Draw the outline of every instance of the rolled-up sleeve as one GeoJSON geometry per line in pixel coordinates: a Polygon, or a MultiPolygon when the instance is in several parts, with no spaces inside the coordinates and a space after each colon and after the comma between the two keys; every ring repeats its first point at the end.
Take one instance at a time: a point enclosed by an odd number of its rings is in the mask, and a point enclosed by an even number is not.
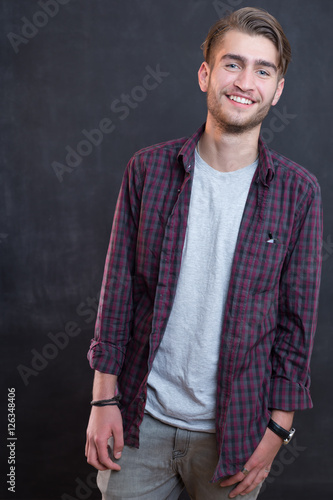
{"type": "Polygon", "coordinates": [[[276,337],[271,354],[272,360],[272,371],[270,395],[270,407],[287,411],[310,408],[313,406],[309,390],[310,384],[310,363],[317,320],[322,254],[322,207],[320,189],[318,184],[314,183],[304,197],[296,215],[292,235],[280,280],[278,314],[276,337]]]}
{"type": "Polygon", "coordinates": [[[92,368],[104,373],[119,375],[122,369],[127,346],[130,341],[133,321],[133,311],[135,307],[133,303],[133,280],[135,272],[135,261],[137,234],[140,214],[141,177],[138,172],[134,156],[126,167],[117,202],[105,265],[94,336],[91,342],[87,357],[92,368]]]}

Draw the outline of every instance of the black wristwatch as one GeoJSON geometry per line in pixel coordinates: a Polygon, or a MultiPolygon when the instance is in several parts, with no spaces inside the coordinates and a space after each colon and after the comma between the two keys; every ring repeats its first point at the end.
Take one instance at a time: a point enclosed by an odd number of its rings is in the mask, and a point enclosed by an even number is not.
{"type": "Polygon", "coordinates": [[[292,438],[295,432],[295,428],[293,428],[289,431],[288,431],[280,426],[275,422],[271,419],[270,419],[268,424],[268,428],[271,430],[281,438],[283,439],[283,444],[288,444],[292,438]]]}

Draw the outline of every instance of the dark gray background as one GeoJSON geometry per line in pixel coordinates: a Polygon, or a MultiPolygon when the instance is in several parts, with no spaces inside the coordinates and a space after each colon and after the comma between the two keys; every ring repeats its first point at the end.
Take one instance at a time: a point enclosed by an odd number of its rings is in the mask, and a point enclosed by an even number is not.
{"type": "MultiPolygon", "coordinates": [[[[209,28],[227,10],[252,5],[240,0],[213,1],[141,0],[130,1],[100,0],[63,0],[54,16],[35,14],[44,11],[37,1],[2,0],[0,9],[2,25],[1,74],[3,105],[1,116],[1,187],[0,234],[2,310],[1,319],[1,365],[3,369],[1,396],[1,481],[1,499],[48,500],[98,499],[99,495],[93,483],[94,470],[86,464],[84,453],[85,431],[89,414],[92,376],[86,357],[94,326],[96,298],[99,290],[117,194],[126,163],[135,151],[150,144],[191,134],[205,121],[206,102],[197,85],[197,70],[202,60],[200,46],[209,28]],[[82,131],[96,129],[103,118],[111,119],[116,129],[102,136],[102,142],[81,159],[80,164],[58,178],[53,167],[55,161],[65,165],[66,147],[75,148],[85,138],[82,131]],[[6,475],[9,471],[7,440],[6,406],[8,386],[16,388],[16,493],[7,492],[6,475]],[[144,97],[135,87],[142,84],[148,66],[154,69],[158,66],[168,75],[144,97]],[[128,114],[112,111],[110,105],[130,92],[143,98],[128,114]],[[24,41],[18,38],[27,20],[38,25],[24,41]],[[65,331],[61,348],[56,346],[51,336],[65,331]],[[49,357],[32,360],[36,353],[49,357]]],[[[272,147],[306,167],[316,175],[322,187],[325,216],[322,283],[317,338],[312,360],[312,392],[315,409],[296,414],[297,435],[291,451],[277,459],[265,490],[260,498],[268,500],[327,500],[332,498],[332,400],[331,396],[332,322],[332,200],[330,195],[333,189],[331,124],[332,108],[332,37],[333,3],[329,0],[257,0],[254,5],[266,8],[280,20],[292,45],[294,59],[288,72],[285,92],[278,106],[280,115],[270,114],[264,125],[264,134],[272,147]]]]}

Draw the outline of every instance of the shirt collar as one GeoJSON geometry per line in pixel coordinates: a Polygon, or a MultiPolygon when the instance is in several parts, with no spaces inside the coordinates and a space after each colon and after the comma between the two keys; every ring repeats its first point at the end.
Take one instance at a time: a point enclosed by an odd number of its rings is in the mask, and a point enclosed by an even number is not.
{"type": "MultiPolygon", "coordinates": [[[[272,159],[270,150],[261,137],[259,139],[259,155],[258,176],[257,180],[260,180],[264,186],[268,187],[275,174],[275,166],[272,159]]],[[[199,140],[205,129],[205,122],[185,143],[178,154],[178,159],[183,165],[186,172],[191,172],[194,164],[194,153],[197,143],[199,140]]]]}
{"type": "Polygon", "coordinates": [[[199,140],[205,129],[205,122],[185,143],[181,149],[178,154],[178,159],[183,165],[186,172],[190,172],[193,168],[194,164],[194,152],[197,144],[199,140]]]}
{"type": "Polygon", "coordinates": [[[271,151],[261,137],[259,137],[259,178],[264,186],[269,187],[270,182],[273,180],[275,173],[275,166],[271,155],[271,151]]]}

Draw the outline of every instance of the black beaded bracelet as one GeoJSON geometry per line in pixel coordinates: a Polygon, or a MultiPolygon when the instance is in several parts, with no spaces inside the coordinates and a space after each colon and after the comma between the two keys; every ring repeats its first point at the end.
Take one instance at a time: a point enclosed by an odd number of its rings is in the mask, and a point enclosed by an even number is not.
{"type": "Polygon", "coordinates": [[[108,399],[92,401],[91,402],[90,404],[93,406],[103,407],[104,406],[120,406],[119,403],[121,397],[120,395],[116,395],[116,396],[110,399],[108,399]]]}

